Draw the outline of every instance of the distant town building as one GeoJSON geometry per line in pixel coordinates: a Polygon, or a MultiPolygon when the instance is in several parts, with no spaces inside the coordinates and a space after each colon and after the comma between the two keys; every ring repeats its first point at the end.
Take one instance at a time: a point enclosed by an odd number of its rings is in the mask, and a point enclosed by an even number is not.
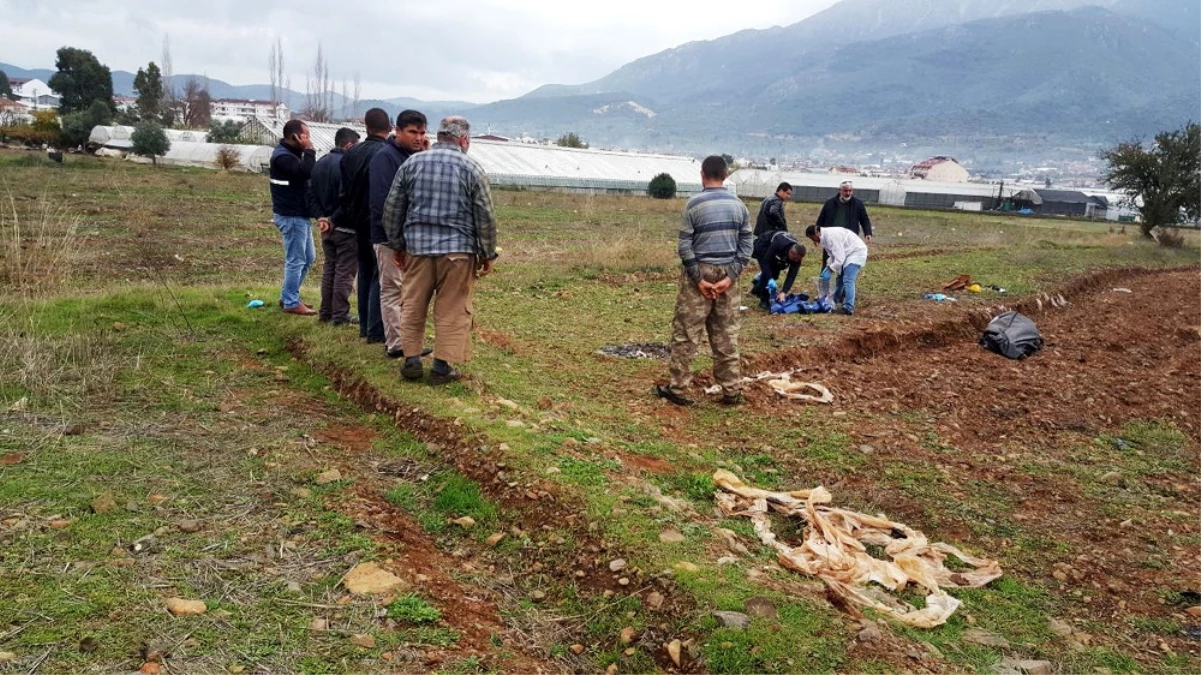
{"type": "Polygon", "coordinates": [[[29,123],[33,121],[33,117],[31,113],[31,108],[25,104],[10,100],[4,97],[0,97],[0,126],[6,126],[29,123]]]}
{"type": "Polygon", "coordinates": [[[136,110],[137,97],[131,96],[114,96],[113,100],[116,107],[119,112],[128,112],[136,110]]]}
{"type": "Polygon", "coordinates": [[[225,121],[230,120],[240,123],[246,123],[258,118],[288,120],[291,116],[290,110],[286,104],[246,99],[216,99],[211,102],[211,116],[214,121],[225,121]]]}
{"type": "Polygon", "coordinates": [[[948,182],[953,183],[969,181],[969,173],[953,157],[941,156],[935,156],[914,165],[909,172],[910,178],[927,180],[935,182],[948,182]]]}
{"type": "Polygon", "coordinates": [[[10,78],[9,82],[16,100],[33,109],[50,108],[55,108],[59,106],[60,97],[52,90],[48,84],[36,78],[29,79],[15,78],[10,78]]]}
{"type": "Polygon", "coordinates": [[[859,175],[860,171],[854,167],[843,165],[835,166],[830,168],[829,173],[843,175],[859,175]]]}

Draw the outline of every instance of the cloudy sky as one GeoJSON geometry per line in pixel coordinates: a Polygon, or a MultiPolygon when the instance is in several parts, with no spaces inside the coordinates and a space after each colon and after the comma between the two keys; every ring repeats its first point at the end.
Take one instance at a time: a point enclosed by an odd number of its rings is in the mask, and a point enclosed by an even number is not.
{"type": "Polygon", "coordinates": [[[175,74],[195,73],[237,84],[269,84],[268,52],[277,37],[283,40],[286,70],[294,88],[302,92],[321,40],[334,82],[360,75],[364,99],[410,96],[427,100],[463,100],[485,102],[518,96],[546,83],[578,84],[596,79],[631,60],[690,41],[714,38],[743,29],[792,24],[834,4],[838,0],[693,0],[604,0],[584,3],[567,0],[460,0],[454,3],[431,0],[361,0],[341,3],[313,0],[0,0],[0,61],[24,68],[54,68],[55,50],[64,45],[90,49],[111,69],[132,71],[152,60],[160,61],[164,35],[169,35],[175,74]]]}

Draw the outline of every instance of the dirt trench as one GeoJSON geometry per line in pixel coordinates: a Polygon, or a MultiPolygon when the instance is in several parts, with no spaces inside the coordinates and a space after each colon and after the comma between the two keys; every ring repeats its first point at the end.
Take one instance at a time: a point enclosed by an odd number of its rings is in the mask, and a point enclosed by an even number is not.
{"type": "MultiPolygon", "coordinates": [[[[484,495],[499,506],[504,527],[519,526],[533,540],[549,540],[543,526],[569,533],[575,548],[549,546],[523,549],[502,561],[479,545],[472,556],[483,564],[502,563],[525,574],[535,572],[553,580],[546,586],[547,602],[554,601],[554,586],[575,587],[580,596],[591,598],[598,607],[631,595],[631,588],[642,597],[656,589],[666,598],[658,608],[643,603],[643,613],[651,627],[639,637],[640,644],[664,672],[699,673],[700,662],[686,662],[678,668],[661,646],[674,638],[687,639],[688,635],[662,633],[653,626],[677,624],[694,616],[696,605],[688,594],[677,592],[673,581],[641,570],[628,570],[623,574],[633,577],[630,587],[622,586],[607,566],[609,559],[634,557],[634,553],[612,546],[594,531],[583,516],[587,507],[555,482],[518,475],[505,463],[504,453],[489,443],[485,437],[388,397],[361,377],[336,364],[312,362],[303,343],[294,339],[286,344],[288,352],[330,380],[333,389],[363,409],[387,415],[398,428],[426,443],[439,457],[434,461],[452,467],[478,484],[484,495]]],[[[395,565],[402,572],[427,575],[437,603],[458,617],[472,648],[485,645],[492,635],[512,631],[500,618],[498,604],[490,600],[474,607],[470,603],[479,601],[446,573],[463,564],[440,549],[409,515],[387,503],[382,496],[387,486],[379,479],[365,481],[345,507],[373,522],[378,533],[390,541],[404,544],[414,561],[401,561],[395,565]]],[[[539,658],[548,666],[551,656],[540,646],[528,645],[524,653],[501,670],[528,673],[539,658]]],[[[585,625],[567,626],[582,634],[585,625]]],[[[576,667],[589,668],[587,660],[579,660],[576,667]]]]}

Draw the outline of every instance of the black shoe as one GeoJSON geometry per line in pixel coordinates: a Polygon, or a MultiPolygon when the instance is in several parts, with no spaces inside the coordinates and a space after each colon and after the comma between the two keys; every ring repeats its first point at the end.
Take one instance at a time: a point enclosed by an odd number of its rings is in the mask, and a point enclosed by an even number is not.
{"type": "MultiPolygon", "coordinates": [[[[396,359],[404,358],[405,355],[402,349],[393,349],[389,350],[386,350],[386,354],[389,358],[396,359]]],[[[423,349],[420,356],[424,357],[433,353],[433,349],[428,347],[423,349]]]]}
{"type": "Polygon", "coordinates": [[[386,342],[386,338],[383,336],[368,336],[364,339],[366,339],[367,344],[381,344],[386,342]]]}
{"type": "Polygon", "coordinates": [[[358,325],[359,321],[357,317],[353,316],[349,316],[344,319],[337,319],[332,321],[333,325],[339,326],[346,325],[358,325]]]}
{"type": "Polygon", "coordinates": [[[458,381],[462,379],[462,373],[457,369],[451,369],[450,371],[442,373],[436,372],[431,372],[429,380],[430,385],[434,386],[443,385],[458,381]]]}
{"type": "Polygon", "coordinates": [[[736,406],[741,404],[744,400],[740,393],[736,393],[734,394],[724,394],[719,400],[720,404],[728,406],[736,406]]]}
{"type": "Polygon", "coordinates": [[[413,381],[422,379],[424,375],[424,365],[419,361],[413,362],[406,362],[401,370],[401,374],[404,379],[411,380],[413,381]]]}
{"type": "Polygon", "coordinates": [[[657,395],[678,406],[690,406],[694,404],[694,401],[674,391],[670,386],[656,385],[655,390],[657,395]]]}

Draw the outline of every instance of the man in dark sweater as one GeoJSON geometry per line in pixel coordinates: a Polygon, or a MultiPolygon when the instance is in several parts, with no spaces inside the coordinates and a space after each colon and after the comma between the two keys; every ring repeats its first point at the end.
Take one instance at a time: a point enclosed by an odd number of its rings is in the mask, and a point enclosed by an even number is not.
{"type": "Polygon", "coordinates": [[[827,200],[824,204],[815,223],[818,228],[835,227],[841,227],[848,229],[861,236],[865,243],[870,244],[872,240],[872,225],[863,202],[854,195],[853,183],[848,180],[841,183],[838,195],[827,200]]]}
{"type": "Polygon", "coordinates": [[[315,249],[312,236],[307,188],[315,163],[315,151],[311,142],[307,126],[301,120],[288,120],[283,129],[284,137],[272,153],[269,164],[270,189],[274,222],[281,235],[285,256],[283,280],[279,305],[285,313],[309,316],[318,313],[300,299],[300,288],[315,259],[315,249]]]}
{"type": "Polygon", "coordinates": [[[365,113],[364,121],[368,137],[345,153],[341,163],[341,191],[339,208],[330,219],[333,226],[353,229],[356,234],[358,265],[358,280],[359,334],[370,343],[384,343],[385,336],[379,309],[379,287],[376,261],[370,238],[369,169],[373,156],[385,146],[391,127],[387,113],[379,108],[372,108],[365,113]]]}
{"type": "Polygon", "coordinates": [[[759,264],[760,272],[751,290],[752,294],[760,299],[760,304],[763,309],[769,309],[772,299],[782,303],[792,288],[802,261],[806,253],[805,247],[799,243],[795,236],[787,232],[771,232],[757,238],[754,245],[753,256],[759,264]],[[788,272],[783,285],[779,287],[776,296],[772,297],[768,289],[769,282],[776,280],[786,267],[788,272]]]}
{"type": "Polygon", "coordinates": [[[344,153],[355,145],[360,137],[358,133],[344,126],[336,132],[334,139],[335,148],[315,164],[309,186],[308,197],[311,215],[317,217],[322,235],[322,248],[324,255],[324,262],[321,286],[321,301],[318,317],[319,321],[342,325],[356,322],[350,315],[349,296],[357,268],[357,249],[356,234],[353,229],[345,227],[334,227],[328,218],[338,209],[341,187],[341,163],[344,153]]]}
{"type": "Polygon", "coordinates": [[[787,225],[784,210],[784,204],[792,199],[792,186],[786,182],[781,182],[774,194],[763,201],[757,216],[755,228],[753,233],[756,238],[768,232],[781,231],[787,231],[787,225]]]}
{"type": "Polygon", "coordinates": [[[386,341],[386,354],[392,358],[402,358],[404,354],[401,342],[401,321],[403,272],[396,264],[382,222],[384,206],[398,169],[411,155],[429,148],[426,115],[414,110],[404,110],[397,116],[394,136],[372,159],[369,170],[370,238],[377,262],[379,295],[378,304],[386,341]]]}

